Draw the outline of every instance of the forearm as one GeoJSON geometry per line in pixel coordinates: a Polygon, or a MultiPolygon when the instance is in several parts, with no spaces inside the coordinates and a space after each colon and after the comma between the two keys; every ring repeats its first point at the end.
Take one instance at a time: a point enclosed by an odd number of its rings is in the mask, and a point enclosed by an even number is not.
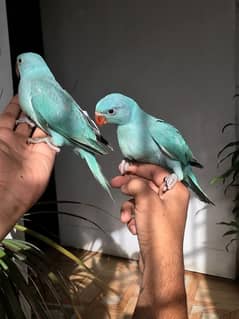
{"type": "Polygon", "coordinates": [[[25,212],[23,206],[21,202],[16,200],[12,194],[5,189],[1,188],[0,189],[0,204],[1,202],[0,209],[0,242],[14,226],[19,219],[23,214],[25,212]]]}
{"type": "Polygon", "coordinates": [[[179,272],[179,267],[183,271],[183,267],[178,264],[174,267],[174,263],[179,263],[176,257],[173,261],[167,260],[156,262],[152,260],[152,265],[146,265],[142,281],[141,289],[135,312],[134,317],[136,319],[148,319],[146,318],[155,319],[187,319],[187,311],[185,289],[184,283],[182,279],[183,278],[183,274],[179,272]],[[175,272],[175,268],[177,268],[175,272]]]}
{"type": "Polygon", "coordinates": [[[186,297],[184,279],[184,269],[182,248],[183,242],[183,234],[176,233],[168,222],[164,223],[162,222],[159,227],[159,223],[154,223],[159,228],[153,232],[152,231],[151,245],[147,244],[149,248],[145,253],[143,257],[144,266],[140,293],[133,319],[159,319],[187,319],[187,312],[186,297]]]}

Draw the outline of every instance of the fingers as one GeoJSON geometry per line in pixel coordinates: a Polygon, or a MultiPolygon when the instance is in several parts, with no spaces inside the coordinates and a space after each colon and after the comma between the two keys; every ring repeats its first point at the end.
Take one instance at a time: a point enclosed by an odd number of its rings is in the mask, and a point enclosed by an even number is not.
{"type": "MultiPolygon", "coordinates": [[[[121,192],[122,190],[125,194],[129,194],[128,191],[131,191],[129,190],[127,191],[127,187],[123,187],[122,189],[122,186],[128,183],[132,178],[136,178],[136,176],[132,175],[123,175],[125,176],[120,175],[113,178],[110,183],[112,187],[117,188],[121,188],[121,192]]],[[[158,195],[159,195],[161,198],[164,193],[161,191],[161,187],[156,185],[153,181],[147,180],[145,178],[145,181],[151,189],[152,190],[158,195]]],[[[131,195],[133,195],[132,193],[131,195]]],[[[131,185],[132,187],[132,184],[131,185]]]]}
{"type": "Polygon", "coordinates": [[[127,174],[126,174],[122,176],[116,176],[116,177],[112,179],[111,183],[112,187],[120,188],[123,184],[127,183],[132,177],[132,175],[137,175],[135,176],[141,177],[150,181],[149,187],[150,186],[157,194],[159,191],[159,187],[161,187],[164,182],[164,178],[169,175],[169,172],[163,168],[157,165],[151,164],[138,163],[135,163],[128,165],[127,170],[127,174]]]}
{"type": "Polygon", "coordinates": [[[16,114],[16,118],[20,111],[20,106],[18,100],[18,96],[16,95],[13,97],[12,98],[8,104],[5,108],[3,112],[8,112],[14,115],[16,114]]]}
{"type": "MultiPolygon", "coordinates": [[[[132,175],[125,175],[123,176],[117,176],[111,180],[111,184],[113,188],[114,187],[121,188],[121,191],[125,194],[129,195],[133,195],[140,191],[140,193],[147,190],[147,193],[151,189],[146,185],[150,183],[149,182],[149,181],[138,178],[132,175]]],[[[131,200],[124,202],[121,208],[121,213],[120,211],[121,218],[121,222],[125,224],[127,224],[127,226],[129,230],[133,235],[137,235],[137,231],[135,215],[135,203],[134,199],[131,199],[131,200]]]]}
{"type": "Polygon", "coordinates": [[[112,187],[116,188],[120,188],[123,184],[127,183],[130,179],[131,178],[133,178],[129,175],[120,176],[122,175],[118,176],[117,176],[112,179],[110,183],[112,187]]]}
{"type": "Polygon", "coordinates": [[[3,112],[0,116],[0,127],[14,130],[14,127],[16,132],[24,136],[31,136],[33,133],[33,137],[42,137],[46,136],[46,133],[41,130],[42,129],[36,128],[34,131],[31,126],[26,123],[21,123],[16,126],[16,120],[23,114],[21,111],[20,106],[18,101],[18,97],[16,94],[11,100],[7,106],[5,108],[3,112]]]}
{"type": "Polygon", "coordinates": [[[133,174],[137,176],[145,179],[148,180],[148,186],[156,193],[161,197],[159,198],[163,198],[165,193],[165,177],[169,177],[169,172],[165,169],[157,165],[152,164],[140,163],[133,163],[127,167],[127,174],[133,174]]]}
{"type": "Polygon", "coordinates": [[[137,235],[136,218],[135,220],[134,216],[128,223],[127,225],[129,230],[133,235],[137,235]]]}
{"type": "Polygon", "coordinates": [[[152,181],[158,186],[161,186],[162,182],[163,183],[165,176],[168,176],[168,171],[161,167],[157,165],[140,163],[134,163],[128,166],[127,173],[136,175],[152,181]]]}
{"type": "Polygon", "coordinates": [[[16,124],[16,120],[18,117],[20,113],[20,107],[18,103],[18,97],[16,96],[14,96],[1,114],[0,117],[0,127],[8,128],[13,130],[16,124]]]}
{"type": "Polygon", "coordinates": [[[47,136],[49,134],[47,134],[39,128],[36,128],[33,133],[32,137],[34,138],[43,137],[47,136]]]}
{"type": "Polygon", "coordinates": [[[125,224],[127,224],[129,231],[134,235],[138,234],[137,233],[135,215],[135,210],[134,201],[132,198],[131,200],[124,202],[121,208],[121,213],[120,211],[121,217],[121,222],[125,224]]]}
{"type": "Polygon", "coordinates": [[[123,184],[121,187],[121,191],[125,194],[132,196],[137,196],[142,194],[149,195],[152,191],[150,187],[149,189],[148,181],[144,179],[136,177],[130,176],[130,178],[127,183],[123,184]]]}
{"type": "Polygon", "coordinates": [[[123,176],[118,176],[114,177],[111,181],[111,186],[116,188],[120,188],[123,193],[127,195],[134,196],[141,193],[145,192],[148,194],[152,189],[157,195],[159,191],[159,187],[154,184],[153,182],[146,179],[140,178],[136,176],[132,175],[125,175],[123,176]]]}
{"type": "MultiPolygon", "coordinates": [[[[25,123],[21,123],[17,124],[17,125],[15,129],[16,132],[22,135],[27,137],[31,136],[31,135],[33,131],[33,129],[29,124],[25,123]]],[[[22,117],[24,114],[22,111],[19,116],[20,117],[22,117]]]]}

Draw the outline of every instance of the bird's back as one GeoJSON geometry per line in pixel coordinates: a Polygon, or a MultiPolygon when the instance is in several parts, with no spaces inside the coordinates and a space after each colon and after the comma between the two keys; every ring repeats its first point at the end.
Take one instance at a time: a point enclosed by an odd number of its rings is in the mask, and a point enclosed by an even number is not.
{"type": "Polygon", "coordinates": [[[148,162],[165,166],[166,160],[167,158],[171,158],[180,162],[183,166],[187,166],[193,159],[193,155],[188,145],[183,137],[175,127],[168,123],[160,119],[158,119],[148,114],[140,109],[140,111],[132,118],[130,122],[124,125],[119,125],[117,131],[119,145],[124,157],[142,162],[148,162]]]}

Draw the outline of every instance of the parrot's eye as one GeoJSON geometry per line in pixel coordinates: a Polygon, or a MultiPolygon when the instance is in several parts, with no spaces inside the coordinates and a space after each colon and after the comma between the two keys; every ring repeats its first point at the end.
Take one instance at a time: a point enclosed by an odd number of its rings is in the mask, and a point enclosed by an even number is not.
{"type": "Polygon", "coordinates": [[[109,111],[108,109],[108,114],[113,115],[115,114],[115,110],[114,109],[110,109],[109,111]]]}
{"type": "Polygon", "coordinates": [[[21,65],[22,60],[20,57],[18,60],[19,65],[20,63],[21,65]]]}

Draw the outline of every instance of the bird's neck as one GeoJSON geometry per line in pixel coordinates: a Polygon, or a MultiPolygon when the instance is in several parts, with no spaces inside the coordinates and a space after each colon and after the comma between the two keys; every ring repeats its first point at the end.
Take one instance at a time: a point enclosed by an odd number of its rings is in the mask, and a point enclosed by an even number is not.
{"type": "Polygon", "coordinates": [[[137,122],[137,124],[142,123],[143,120],[145,120],[146,113],[136,104],[131,114],[130,120],[131,124],[132,122],[136,124],[137,122]]]}
{"type": "Polygon", "coordinates": [[[47,68],[42,68],[40,69],[36,69],[38,70],[33,69],[29,69],[25,71],[24,77],[33,78],[45,77],[55,79],[54,76],[51,71],[47,68]]]}

